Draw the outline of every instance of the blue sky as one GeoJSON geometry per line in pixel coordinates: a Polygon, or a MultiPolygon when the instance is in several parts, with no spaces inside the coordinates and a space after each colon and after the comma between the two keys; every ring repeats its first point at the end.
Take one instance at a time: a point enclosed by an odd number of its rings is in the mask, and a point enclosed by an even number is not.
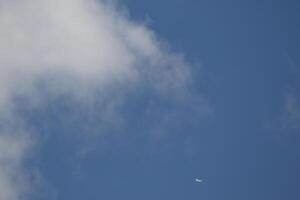
{"type": "Polygon", "coordinates": [[[172,200],[187,199],[264,200],[299,199],[300,157],[300,97],[299,89],[300,62],[299,53],[300,48],[299,3],[293,0],[283,1],[267,0],[255,1],[217,0],[154,0],[150,1],[128,0],[117,1],[118,6],[99,2],[75,0],[72,4],[67,0],[58,5],[47,1],[43,4],[33,0],[17,5],[0,0],[1,41],[5,46],[0,48],[0,68],[2,72],[0,103],[0,194],[0,200],[32,200],[131,199],[155,199],[172,200]],[[203,183],[196,183],[195,178],[203,179],[203,183]]]}

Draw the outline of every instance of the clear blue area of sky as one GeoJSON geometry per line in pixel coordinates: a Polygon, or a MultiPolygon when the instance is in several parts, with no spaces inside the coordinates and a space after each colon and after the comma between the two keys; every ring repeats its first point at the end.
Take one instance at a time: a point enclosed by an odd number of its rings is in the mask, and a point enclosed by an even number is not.
{"type": "MultiPolygon", "coordinates": [[[[63,101],[44,112],[33,114],[32,119],[40,124],[40,128],[48,137],[37,156],[34,165],[38,167],[47,182],[41,189],[43,196],[37,195],[36,199],[51,200],[90,200],[94,199],[115,200],[202,200],[300,200],[299,180],[300,176],[300,131],[279,125],[283,116],[285,95],[291,92],[299,98],[300,30],[300,2],[295,0],[262,0],[258,1],[242,0],[125,0],[120,2],[129,9],[132,19],[142,21],[149,18],[149,26],[174,49],[185,54],[187,61],[193,65],[194,89],[193,94],[202,96],[215,111],[207,117],[196,112],[197,99],[188,100],[192,105],[176,105],[145,91],[130,97],[121,113],[127,120],[127,125],[121,129],[105,128],[95,120],[83,123],[90,125],[94,132],[105,132],[104,136],[93,138],[93,141],[86,141],[80,137],[70,137],[66,135],[84,131],[80,124],[65,126],[57,116],[58,112],[64,112],[63,117],[71,115],[63,101]],[[93,149],[84,156],[73,155],[79,145],[88,145],[93,149]],[[145,107],[153,109],[150,114],[145,114],[145,107]],[[164,117],[169,113],[174,113],[168,121],[164,117]],[[195,178],[203,179],[202,183],[195,182],[195,178]],[[59,134],[62,130],[67,134],[59,134]]],[[[85,115],[77,119],[77,122],[84,121],[85,115]]]]}

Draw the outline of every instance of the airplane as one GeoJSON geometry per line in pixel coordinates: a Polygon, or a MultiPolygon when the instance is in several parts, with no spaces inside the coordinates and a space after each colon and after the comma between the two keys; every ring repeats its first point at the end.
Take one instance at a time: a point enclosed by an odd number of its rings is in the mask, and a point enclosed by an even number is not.
{"type": "Polygon", "coordinates": [[[203,180],[196,178],[195,181],[200,183],[204,181],[203,180]]]}

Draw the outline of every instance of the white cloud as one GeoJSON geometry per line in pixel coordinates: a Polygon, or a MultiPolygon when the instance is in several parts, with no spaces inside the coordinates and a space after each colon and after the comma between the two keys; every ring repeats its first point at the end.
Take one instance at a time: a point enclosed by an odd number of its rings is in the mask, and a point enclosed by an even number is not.
{"type": "MultiPolygon", "coordinates": [[[[15,121],[17,117],[14,112],[14,99],[18,96],[26,97],[32,106],[41,106],[48,100],[42,94],[44,90],[53,96],[59,96],[63,94],[67,94],[80,101],[88,101],[92,98],[95,91],[99,91],[105,96],[115,88],[127,89],[141,85],[146,85],[153,88],[163,94],[170,93],[174,94],[184,92],[189,75],[189,69],[182,56],[173,53],[157,39],[154,33],[143,24],[133,22],[128,15],[111,1],[78,0],[0,0],[0,121],[1,128],[0,135],[0,200],[20,200],[27,191],[26,175],[23,163],[32,145],[29,135],[22,127],[15,128],[15,121]],[[40,88],[42,82],[44,87],[40,88]]],[[[111,103],[117,101],[112,99],[111,103]]]]}
{"type": "Polygon", "coordinates": [[[167,81],[162,88],[171,83],[179,85],[185,80],[187,72],[184,68],[185,66],[181,58],[164,51],[152,32],[142,25],[133,23],[127,19],[126,15],[118,13],[111,4],[100,3],[90,0],[85,1],[81,0],[51,0],[42,0],[7,1],[0,0],[0,24],[1,28],[0,37],[1,48],[0,52],[1,80],[1,103],[6,103],[13,93],[22,92],[32,86],[37,79],[52,72],[52,78],[56,82],[60,81],[60,85],[52,85],[57,91],[64,83],[64,89],[70,90],[77,89],[78,83],[91,85],[102,86],[119,81],[125,81],[137,79],[141,75],[150,77],[154,84],[158,81],[167,81]],[[69,81],[65,80],[67,75],[69,81]]]}

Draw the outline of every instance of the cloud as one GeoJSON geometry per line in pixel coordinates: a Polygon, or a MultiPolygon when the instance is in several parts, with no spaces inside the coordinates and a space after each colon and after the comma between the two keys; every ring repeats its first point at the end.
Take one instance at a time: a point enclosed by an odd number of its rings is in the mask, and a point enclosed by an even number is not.
{"type": "Polygon", "coordinates": [[[66,96],[74,101],[89,105],[97,95],[103,100],[102,107],[106,116],[113,116],[115,108],[122,100],[122,95],[132,88],[140,87],[151,88],[159,94],[167,96],[171,94],[173,98],[184,93],[189,81],[190,74],[188,65],[184,60],[183,56],[172,52],[169,47],[159,40],[155,33],[142,23],[133,22],[124,8],[120,8],[114,1],[78,0],[0,0],[0,131],[0,200],[17,200],[24,199],[26,194],[30,189],[29,172],[25,170],[24,161],[30,154],[30,150],[33,146],[33,134],[14,122],[26,123],[26,116],[18,114],[19,98],[26,102],[28,108],[33,108],[37,107],[41,108],[54,99],[66,96]]]}
{"type": "Polygon", "coordinates": [[[283,98],[283,108],[282,125],[284,129],[289,129],[292,131],[299,131],[300,129],[300,106],[299,97],[297,93],[298,88],[299,90],[298,78],[299,80],[298,66],[295,60],[287,53],[287,59],[290,69],[289,71],[290,75],[287,86],[287,89],[286,93],[283,98]]]}
{"type": "Polygon", "coordinates": [[[126,15],[118,12],[112,4],[102,2],[77,0],[73,1],[67,0],[45,0],[5,1],[1,0],[0,22],[1,26],[0,38],[1,46],[0,62],[1,68],[1,103],[5,104],[16,93],[31,90],[36,81],[46,76],[53,90],[64,92],[77,90],[78,86],[95,87],[102,87],[124,81],[135,81],[143,76],[143,81],[150,81],[154,85],[162,81],[157,87],[180,86],[186,78],[187,72],[185,64],[179,56],[171,54],[165,50],[156,38],[154,33],[141,24],[131,22],[126,15]]]}
{"type": "Polygon", "coordinates": [[[27,172],[23,165],[24,160],[29,156],[28,152],[32,146],[32,140],[28,138],[28,134],[24,132],[26,130],[5,130],[1,129],[0,140],[0,199],[6,200],[10,200],[23,199],[24,195],[27,193],[30,182],[29,180],[30,178],[30,173],[27,172]],[[18,135],[15,135],[17,131],[18,135]]]}
{"type": "Polygon", "coordinates": [[[285,128],[289,128],[297,130],[300,130],[300,111],[299,102],[297,98],[294,94],[289,94],[285,96],[284,117],[284,126],[285,128]]]}

